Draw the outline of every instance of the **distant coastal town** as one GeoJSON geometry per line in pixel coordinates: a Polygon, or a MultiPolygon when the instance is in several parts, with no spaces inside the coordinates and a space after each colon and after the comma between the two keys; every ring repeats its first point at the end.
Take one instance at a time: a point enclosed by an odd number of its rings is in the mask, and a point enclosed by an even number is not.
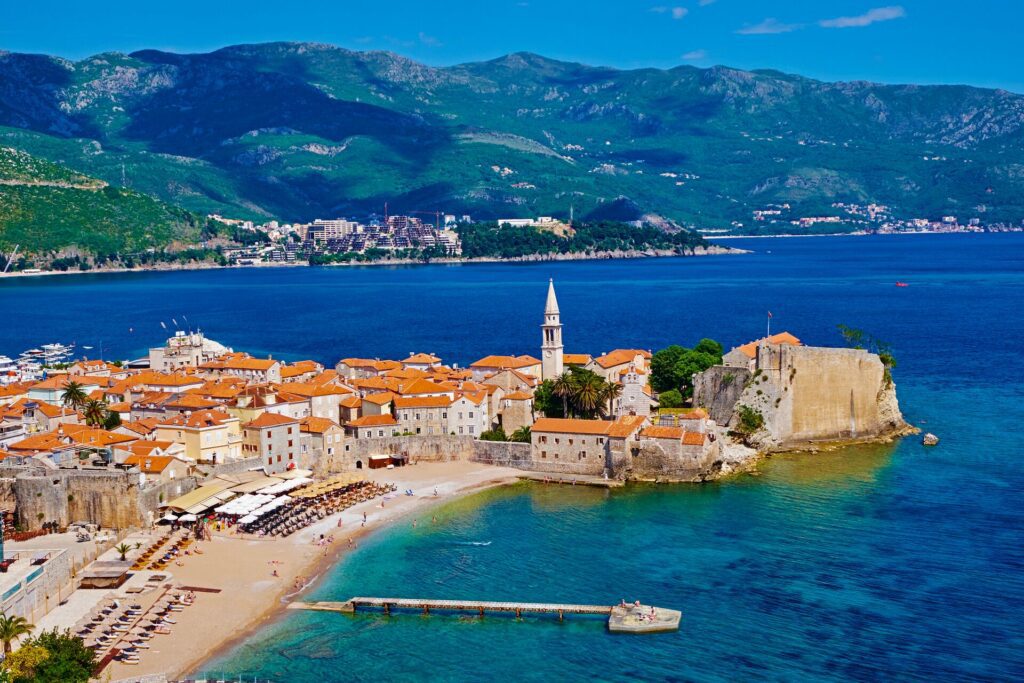
{"type": "Polygon", "coordinates": [[[715,340],[657,350],[621,348],[594,354],[564,348],[562,315],[553,281],[548,283],[537,355],[501,348],[462,367],[423,350],[398,360],[344,357],[330,368],[310,359],[288,363],[229,349],[196,330],[180,330],[140,359],[117,361],[79,357],[71,347],[51,343],[0,361],[0,499],[3,508],[2,613],[39,628],[63,630],[89,652],[97,675],[184,674],[237,632],[249,628],[286,596],[300,593],[320,564],[355,546],[362,534],[442,500],[484,487],[522,480],[608,487],[631,481],[707,481],[752,469],[761,453],[849,442],[887,440],[910,432],[896,401],[890,354],[859,331],[844,331],[856,344],[850,348],[810,347],[787,331],[736,345],[727,352],[715,340]]]}

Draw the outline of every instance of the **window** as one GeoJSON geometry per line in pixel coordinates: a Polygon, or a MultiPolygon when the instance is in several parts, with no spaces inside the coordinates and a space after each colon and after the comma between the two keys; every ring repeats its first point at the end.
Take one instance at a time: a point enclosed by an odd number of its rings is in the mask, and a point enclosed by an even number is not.
{"type": "Polygon", "coordinates": [[[288,447],[292,447],[293,446],[293,442],[292,440],[288,440],[288,447]]]}
{"type": "Polygon", "coordinates": [[[293,433],[293,429],[290,425],[287,430],[287,432],[289,435],[293,433]]]}
{"type": "Polygon", "coordinates": [[[280,453],[278,456],[277,454],[277,462],[280,463],[282,458],[281,457],[280,453]]]}
{"type": "Polygon", "coordinates": [[[463,434],[463,426],[460,425],[458,429],[459,434],[463,434]]]}
{"type": "Polygon", "coordinates": [[[554,440],[555,445],[560,443],[560,439],[556,437],[554,440]]]}
{"type": "Polygon", "coordinates": [[[327,450],[328,455],[333,455],[333,448],[330,448],[330,446],[327,450]]]}
{"type": "Polygon", "coordinates": [[[383,437],[384,435],[384,430],[378,430],[378,435],[379,437],[383,437]]]}
{"type": "Polygon", "coordinates": [[[447,414],[446,412],[442,412],[442,419],[447,419],[447,414]]]}
{"type": "Polygon", "coordinates": [[[474,413],[471,411],[468,413],[469,419],[472,419],[474,417],[474,413]]]}
{"type": "Polygon", "coordinates": [[[268,459],[268,465],[272,465],[273,463],[273,459],[274,458],[270,457],[268,459]]]}
{"type": "Polygon", "coordinates": [[[272,430],[268,430],[266,433],[267,438],[270,439],[272,436],[272,430]]]}
{"type": "Polygon", "coordinates": [[[571,437],[568,441],[568,445],[572,446],[574,442],[574,441],[571,437]]]}
{"type": "Polygon", "coordinates": [[[474,426],[472,425],[470,425],[468,429],[469,430],[469,434],[474,434],[474,426]]]}
{"type": "Polygon", "coordinates": [[[288,459],[291,460],[295,459],[294,458],[293,452],[288,454],[288,459]]]}
{"type": "Polygon", "coordinates": [[[546,451],[542,451],[541,453],[541,457],[543,458],[547,458],[547,453],[546,451]]]}

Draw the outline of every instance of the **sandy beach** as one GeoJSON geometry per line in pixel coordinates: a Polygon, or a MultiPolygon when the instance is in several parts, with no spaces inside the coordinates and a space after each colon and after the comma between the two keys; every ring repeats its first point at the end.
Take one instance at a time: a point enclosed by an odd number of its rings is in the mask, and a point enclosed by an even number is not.
{"type": "Polygon", "coordinates": [[[395,470],[367,471],[367,480],[396,483],[398,491],[381,503],[380,497],[331,516],[287,538],[260,539],[239,537],[227,533],[215,534],[213,540],[201,542],[202,554],[186,556],[182,566],[169,567],[170,581],[193,588],[210,589],[197,591],[195,603],[180,613],[170,635],[157,635],[137,666],[113,662],[102,673],[114,680],[162,673],[172,679],[194,671],[201,663],[273,617],[347,552],[350,538],[356,546],[361,537],[429,506],[484,489],[517,481],[521,471],[467,462],[419,464],[395,470]],[[322,534],[335,537],[333,543],[318,547],[316,542],[322,534]],[[413,489],[413,497],[401,493],[407,489],[413,489]],[[362,526],[363,512],[367,517],[366,525],[362,526]]]}

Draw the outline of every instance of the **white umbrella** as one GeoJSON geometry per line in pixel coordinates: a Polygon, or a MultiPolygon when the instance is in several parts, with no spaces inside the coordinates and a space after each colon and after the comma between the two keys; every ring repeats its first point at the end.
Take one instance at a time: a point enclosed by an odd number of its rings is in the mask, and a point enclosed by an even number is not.
{"type": "Polygon", "coordinates": [[[192,522],[197,521],[198,517],[194,514],[185,514],[180,517],[178,521],[187,522],[192,522]]]}
{"type": "Polygon", "coordinates": [[[177,518],[173,513],[169,512],[167,512],[162,518],[162,520],[169,521],[175,521],[177,518]]]}

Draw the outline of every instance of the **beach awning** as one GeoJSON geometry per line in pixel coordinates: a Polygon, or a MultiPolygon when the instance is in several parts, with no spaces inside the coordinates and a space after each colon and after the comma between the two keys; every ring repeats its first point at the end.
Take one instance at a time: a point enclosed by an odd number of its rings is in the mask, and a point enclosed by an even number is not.
{"type": "Polygon", "coordinates": [[[257,517],[251,514],[246,516],[239,519],[238,522],[240,524],[248,524],[253,522],[257,520],[257,517]]]}
{"type": "Polygon", "coordinates": [[[192,522],[197,521],[198,517],[194,514],[185,514],[180,517],[178,521],[187,522],[192,522]]]}
{"type": "Polygon", "coordinates": [[[177,518],[177,516],[170,512],[167,512],[161,519],[165,521],[175,521],[177,518]]]}
{"type": "MultiPolygon", "coordinates": [[[[191,511],[190,509],[217,495],[226,492],[238,483],[217,479],[171,501],[164,507],[178,512],[191,511]]],[[[198,510],[200,512],[212,506],[212,504],[198,510]]],[[[220,502],[218,497],[213,503],[220,502]]]]}

